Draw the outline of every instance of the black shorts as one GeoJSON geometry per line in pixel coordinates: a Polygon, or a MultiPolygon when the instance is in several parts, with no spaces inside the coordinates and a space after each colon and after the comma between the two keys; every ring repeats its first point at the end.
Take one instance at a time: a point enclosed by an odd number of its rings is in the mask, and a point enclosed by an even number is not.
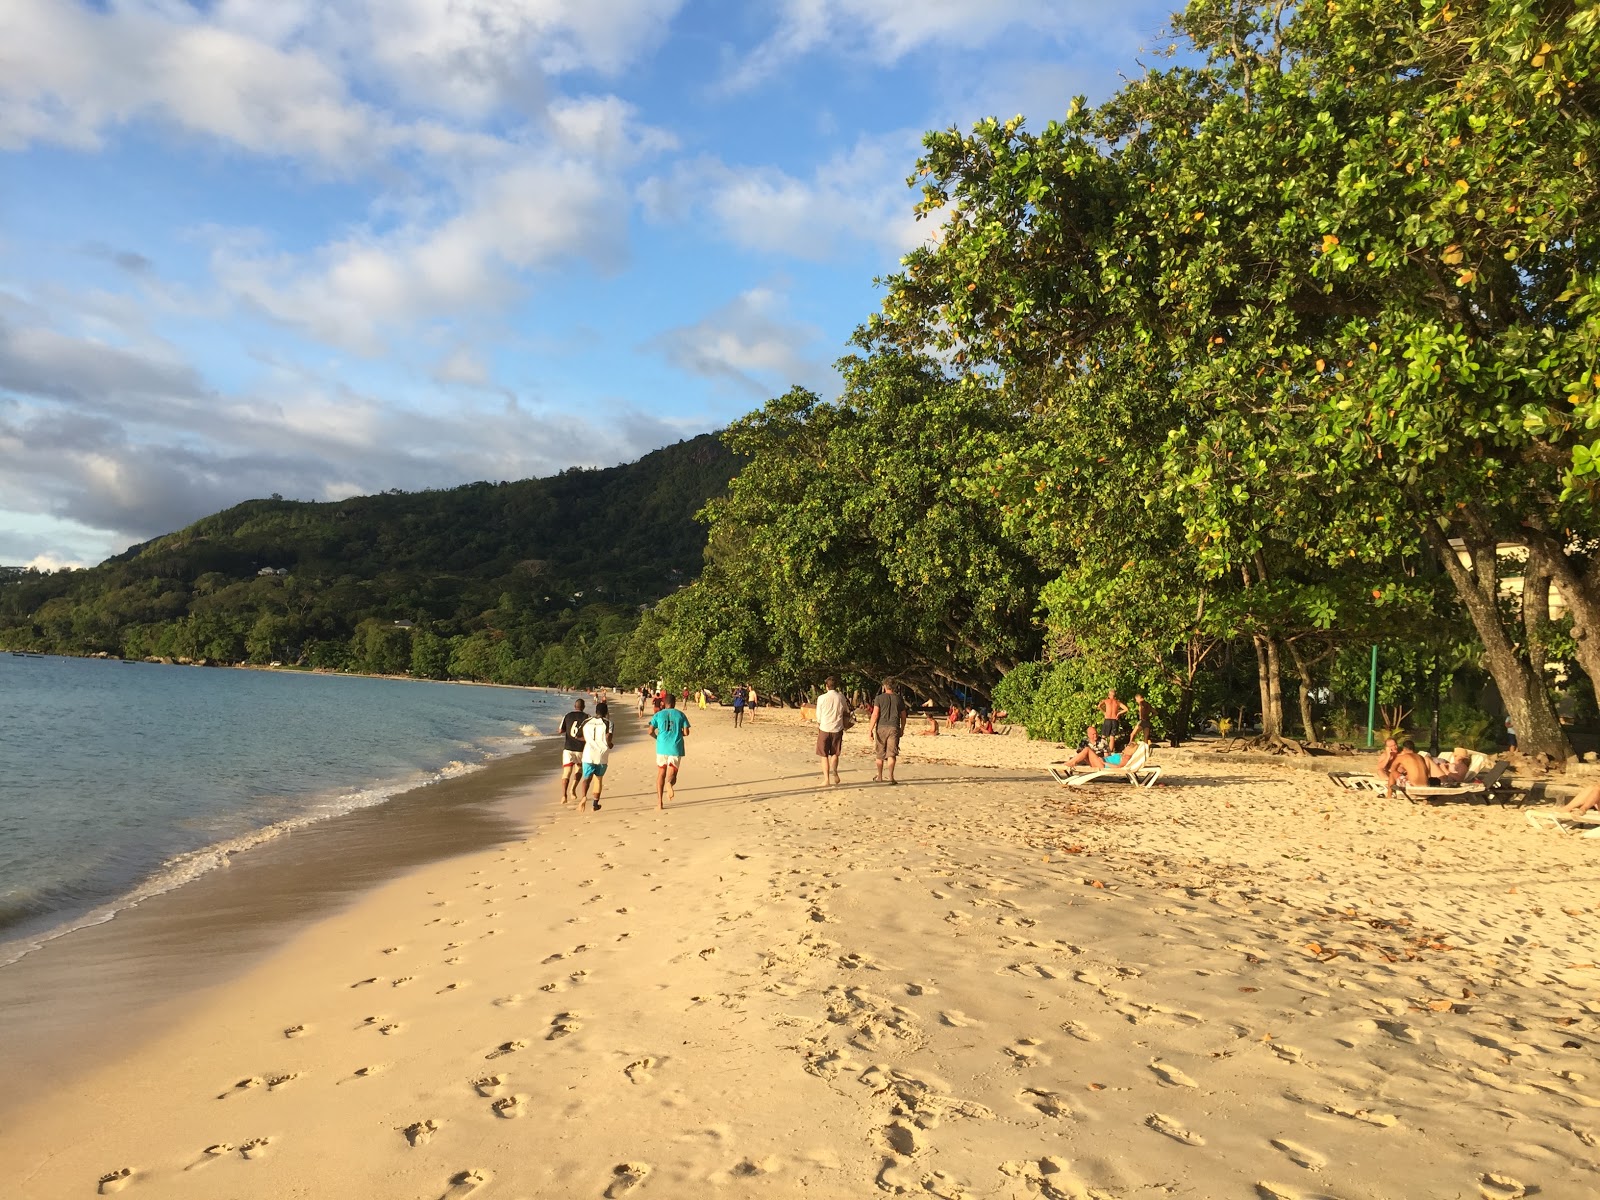
{"type": "Polygon", "coordinates": [[[1122,722],[1116,718],[1110,718],[1102,721],[1100,725],[1100,731],[1102,738],[1109,739],[1120,735],[1122,728],[1122,722]]]}

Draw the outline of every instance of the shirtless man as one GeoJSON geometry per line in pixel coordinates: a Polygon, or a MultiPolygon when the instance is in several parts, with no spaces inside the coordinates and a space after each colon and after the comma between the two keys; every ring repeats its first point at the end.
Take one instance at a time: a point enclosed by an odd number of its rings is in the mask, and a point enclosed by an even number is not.
{"type": "Polygon", "coordinates": [[[1391,762],[1386,772],[1387,789],[1385,795],[1392,798],[1396,781],[1403,773],[1408,786],[1427,786],[1430,781],[1426,762],[1416,750],[1414,742],[1408,738],[1403,743],[1391,762]]]}
{"type": "Polygon", "coordinates": [[[1381,778],[1385,778],[1394,759],[1399,754],[1399,746],[1396,738],[1390,737],[1385,740],[1383,749],[1379,756],[1375,774],[1381,778]]]}
{"type": "Polygon", "coordinates": [[[1114,751],[1116,747],[1116,740],[1121,731],[1121,718],[1128,710],[1126,704],[1117,697],[1115,688],[1110,688],[1106,698],[1097,705],[1103,717],[1100,728],[1101,736],[1106,740],[1108,749],[1114,751]]]}
{"type": "Polygon", "coordinates": [[[1135,694],[1136,725],[1132,739],[1136,740],[1153,741],[1153,736],[1151,719],[1152,713],[1152,708],[1141,692],[1135,694]]]}

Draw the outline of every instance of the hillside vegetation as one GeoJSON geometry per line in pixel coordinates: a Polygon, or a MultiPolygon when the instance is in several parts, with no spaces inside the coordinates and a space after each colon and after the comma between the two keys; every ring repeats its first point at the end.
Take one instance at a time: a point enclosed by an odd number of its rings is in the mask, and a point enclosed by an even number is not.
{"type": "Polygon", "coordinates": [[[693,515],[723,490],[739,462],[716,438],[702,435],[612,469],[571,469],[551,478],[410,493],[394,492],[331,503],[251,500],[81,571],[23,574],[0,582],[0,648],[57,653],[284,664],[564,687],[615,679],[618,658],[640,611],[698,574],[706,534],[693,515]]]}

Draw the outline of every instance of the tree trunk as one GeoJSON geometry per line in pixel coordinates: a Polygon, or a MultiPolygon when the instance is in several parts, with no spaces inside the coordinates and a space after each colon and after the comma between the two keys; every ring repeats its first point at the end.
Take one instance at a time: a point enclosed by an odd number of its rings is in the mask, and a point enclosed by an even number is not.
{"type": "Polygon", "coordinates": [[[1529,552],[1530,573],[1534,568],[1549,576],[1565,602],[1573,620],[1572,632],[1578,664],[1593,683],[1596,696],[1600,698],[1600,558],[1596,559],[1584,573],[1568,554],[1563,543],[1546,531],[1530,528],[1524,540],[1529,552]]]}
{"type": "Polygon", "coordinates": [[[1194,689],[1192,679],[1186,679],[1180,683],[1179,698],[1168,729],[1168,741],[1173,746],[1177,746],[1188,739],[1194,700],[1194,689]]]}
{"type": "Polygon", "coordinates": [[[1551,583],[1551,575],[1534,564],[1530,557],[1523,579],[1522,613],[1526,635],[1527,652],[1531,667],[1540,678],[1544,678],[1547,660],[1546,649],[1549,639],[1549,606],[1551,583]]]}
{"type": "Polygon", "coordinates": [[[1283,736],[1283,729],[1280,655],[1276,641],[1268,635],[1252,635],[1257,653],[1258,679],[1261,701],[1262,723],[1262,736],[1269,739],[1283,736]]]}
{"type": "Polygon", "coordinates": [[[1311,703],[1311,693],[1313,686],[1311,664],[1300,651],[1293,641],[1286,643],[1291,658],[1295,665],[1299,681],[1298,690],[1299,705],[1304,737],[1307,742],[1316,743],[1320,741],[1315,728],[1311,703]]]}
{"type": "Polygon", "coordinates": [[[1425,518],[1421,523],[1423,536],[1451,579],[1484,645],[1486,662],[1517,733],[1519,749],[1528,754],[1544,754],[1563,762],[1570,751],[1543,679],[1535,674],[1527,658],[1520,652],[1500,617],[1498,590],[1499,585],[1495,538],[1486,530],[1471,532],[1464,538],[1470,562],[1464,566],[1437,523],[1425,518]]]}

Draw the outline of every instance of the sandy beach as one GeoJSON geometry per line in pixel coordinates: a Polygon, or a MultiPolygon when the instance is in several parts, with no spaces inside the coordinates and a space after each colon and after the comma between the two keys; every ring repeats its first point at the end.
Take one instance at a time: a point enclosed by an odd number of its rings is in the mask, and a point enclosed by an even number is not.
{"type": "Polygon", "coordinates": [[[841,1197],[1588,1197],[1600,1192],[1600,1081],[1592,1050],[1600,1036],[1597,844],[1537,832],[1511,807],[1429,807],[1339,790],[1316,770],[1160,749],[1161,785],[1060,788],[1040,768],[1059,751],[1020,735],[908,737],[898,786],[875,785],[863,730],[847,734],[843,786],[821,790],[809,733],[795,714],[766,711],[736,731],[726,710],[689,710],[693,729],[676,804],[654,812],[652,747],[637,736],[614,752],[603,812],[564,811],[544,777],[519,796],[531,834],[386,881],[193,999],[162,1028],[112,1051],[83,1076],[9,1078],[0,1119],[0,1191],[32,1200],[121,1192],[130,1197],[841,1197]]]}

